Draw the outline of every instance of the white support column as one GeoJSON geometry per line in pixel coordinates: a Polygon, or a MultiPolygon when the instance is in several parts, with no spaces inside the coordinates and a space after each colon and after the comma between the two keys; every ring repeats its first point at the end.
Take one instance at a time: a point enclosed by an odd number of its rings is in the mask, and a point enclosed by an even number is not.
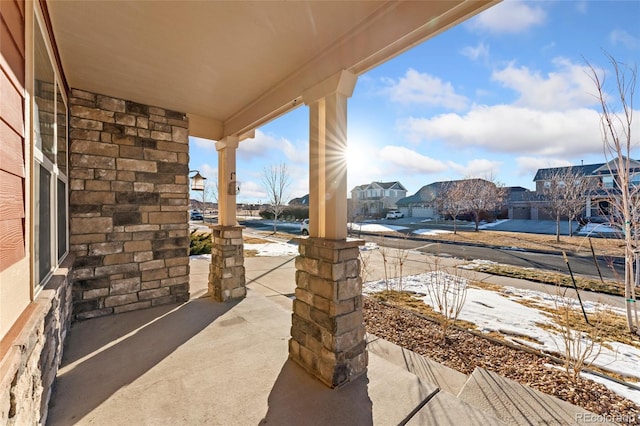
{"type": "Polygon", "coordinates": [[[310,213],[310,236],[336,240],[347,239],[347,169],[345,153],[347,145],[347,98],[352,95],[357,77],[346,71],[342,71],[303,93],[303,99],[310,109],[310,172],[309,179],[310,197],[309,201],[310,213]]]}
{"type": "Polygon", "coordinates": [[[239,142],[239,137],[235,136],[228,136],[216,143],[216,149],[218,152],[218,202],[219,206],[218,225],[225,226],[237,226],[236,211],[236,193],[235,188],[237,188],[236,171],[236,152],[239,142]]]}
{"type": "Polygon", "coordinates": [[[591,217],[591,211],[592,203],[591,196],[587,194],[586,198],[585,213],[585,217],[591,217]]]}

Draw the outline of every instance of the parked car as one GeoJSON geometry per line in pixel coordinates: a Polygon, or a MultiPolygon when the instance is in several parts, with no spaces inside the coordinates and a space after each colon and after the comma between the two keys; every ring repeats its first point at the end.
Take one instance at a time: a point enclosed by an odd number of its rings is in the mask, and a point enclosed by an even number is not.
{"type": "Polygon", "coordinates": [[[190,220],[200,220],[204,221],[204,217],[203,214],[198,211],[192,211],[190,214],[190,220]]]}
{"type": "Polygon", "coordinates": [[[387,212],[385,219],[397,219],[405,217],[403,216],[405,215],[401,212],[396,210],[387,212]]]}
{"type": "Polygon", "coordinates": [[[309,219],[304,219],[301,224],[301,234],[307,236],[305,235],[309,235],[309,219]]]}

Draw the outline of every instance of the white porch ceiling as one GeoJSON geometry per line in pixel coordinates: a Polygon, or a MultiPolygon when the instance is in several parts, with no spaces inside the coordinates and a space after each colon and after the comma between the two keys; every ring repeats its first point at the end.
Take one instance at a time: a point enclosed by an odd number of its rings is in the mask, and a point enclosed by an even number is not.
{"type": "Polygon", "coordinates": [[[192,116],[192,135],[218,140],[227,135],[242,135],[297,106],[302,92],[343,69],[359,75],[423,41],[495,4],[500,0],[389,1],[87,1],[48,0],[47,5],[65,76],[70,87],[188,113],[192,116]]]}

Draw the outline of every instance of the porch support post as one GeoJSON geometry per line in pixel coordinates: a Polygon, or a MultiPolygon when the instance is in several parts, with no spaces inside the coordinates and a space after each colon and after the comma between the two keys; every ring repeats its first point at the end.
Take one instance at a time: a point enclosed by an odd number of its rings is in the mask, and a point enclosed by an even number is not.
{"type": "Polygon", "coordinates": [[[347,141],[347,98],[351,96],[356,80],[356,75],[343,71],[304,92],[303,99],[310,109],[310,173],[309,178],[310,238],[299,238],[299,255],[296,259],[296,285],[289,350],[289,357],[323,383],[332,388],[347,384],[366,372],[368,358],[366,350],[365,331],[362,309],[362,283],[360,275],[359,246],[363,244],[362,240],[347,239],[347,189],[345,152],[347,141]]]}
{"type": "Polygon", "coordinates": [[[592,201],[591,197],[588,193],[585,198],[586,199],[585,212],[585,217],[591,217],[591,213],[592,201]]]}
{"type": "Polygon", "coordinates": [[[237,225],[236,214],[236,152],[240,138],[233,136],[229,136],[216,143],[216,148],[218,152],[218,224],[212,227],[212,257],[209,276],[209,292],[216,301],[224,302],[237,299],[243,299],[246,295],[242,227],[237,225]]]}

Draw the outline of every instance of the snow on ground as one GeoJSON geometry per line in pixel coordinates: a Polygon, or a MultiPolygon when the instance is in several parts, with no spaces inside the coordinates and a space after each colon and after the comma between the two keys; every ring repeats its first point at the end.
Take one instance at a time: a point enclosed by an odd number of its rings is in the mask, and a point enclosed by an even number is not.
{"type": "Polygon", "coordinates": [[[502,223],[509,221],[509,219],[504,219],[500,220],[497,220],[493,222],[489,223],[486,223],[479,225],[478,229],[486,229],[491,228],[502,223]]]}
{"type": "Polygon", "coordinates": [[[576,233],[580,235],[601,234],[620,234],[621,230],[604,223],[600,224],[596,223],[587,223],[576,233]]]}
{"type": "Polygon", "coordinates": [[[298,246],[296,245],[284,242],[269,242],[271,243],[257,244],[244,244],[244,250],[253,250],[257,251],[256,256],[281,256],[298,255],[298,246]]]}
{"type": "Polygon", "coordinates": [[[440,234],[449,234],[453,232],[451,231],[446,230],[430,229],[419,229],[412,232],[413,234],[422,235],[430,235],[434,236],[440,234]]]}
{"type": "MultiPolygon", "coordinates": [[[[459,315],[459,319],[475,323],[482,332],[505,331],[505,338],[520,344],[525,344],[542,351],[564,353],[564,343],[561,335],[557,332],[542,328],[541,324],[553,324],[553,321],[540,310],[529,304],[525,306],[517,301],[527,301],[554,308],[555,304],[555,296],[544,292],[506,287],[500,292],[470,287],[467,287],[466,301],[459,315]],[[518,338],[518,335],[532,337],[535,342],[518,338]]],[[[611,349],[604,346],[594,365],[628,376],[640,378],[640,348],[616,342],[607,342],[611,349]]],[[[363,292],[369,294],[388,289],[409,291],[417,293],[425,303],[438,310],[429,295],[429,288],[442,288],[443,279],[436,279],[439,273],[431,272],[417,275],[404,277],[401,284],[398,279],[389,280],[388,284],[383,280],[363,283],[363,292]]],[[[629,390],[624,396],[640,404],[640,391],[629,390]]],[[[585,311],[592,312],[605,306],[592,302],[585,302],[585,311]]],[[[452,276],[453,280],[464,280],[464,278],[452,276]]],[[[453,292],[450,287],[448,296],[453,298],[453,292]]],[[[569,303],[579,306],[572,298],[569,303]]],[[[612,385],[609,389],[618,392],[612,385]]],[[[607,306],[606,308],[616,311],[615,309],[607,306]]],[[[608,387],[610,383],[603,383],[608,387]]]]}
{"type": "Polygon", "coordinates": [[[372,232],[391,232],[409,229],[406,227],[394,225],[376,224],[362,224],[350,223],[349,228],[355,231],[372,232]]]}

